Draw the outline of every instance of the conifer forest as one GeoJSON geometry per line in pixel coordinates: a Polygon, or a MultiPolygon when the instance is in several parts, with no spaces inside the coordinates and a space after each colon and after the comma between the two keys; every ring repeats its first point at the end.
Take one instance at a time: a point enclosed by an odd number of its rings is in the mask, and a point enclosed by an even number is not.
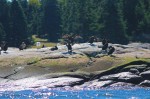
{"type": "Polygon", "coordinates": [[[23,41],[28,44],[32,44],[32,35],[36,35],[39,37],[47,38],[51,42],[58,42],[58,40],[62,38],[63,35],[69,34],[74,35],[78,35],[82,36],[85,42],[88,41],[89,36],[94,36],[100,39],[105,38],[109,39],[110,42],[114,43],[118,43],[125,44],[131,41],[134,42],[150,42],[150,0],[10,0],[0,0],[0,41],[7,41],[9,44],[9,46],[17,46],[23,41]]]}

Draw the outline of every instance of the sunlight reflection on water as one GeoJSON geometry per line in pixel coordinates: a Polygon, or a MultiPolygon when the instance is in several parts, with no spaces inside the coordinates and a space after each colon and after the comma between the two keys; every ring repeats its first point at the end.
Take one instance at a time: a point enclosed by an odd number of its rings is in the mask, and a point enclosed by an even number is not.
{"type": "Polygon", "coordinates": [[[140,88],[121,89],[118,89],[108,88],[108,89],[90,90],[72,90],[54,89],[44,89],[32,90],[14,91],[8,91],[0,92],[0,98],[3,99],[150,99],[150,89],[140,88]]]}

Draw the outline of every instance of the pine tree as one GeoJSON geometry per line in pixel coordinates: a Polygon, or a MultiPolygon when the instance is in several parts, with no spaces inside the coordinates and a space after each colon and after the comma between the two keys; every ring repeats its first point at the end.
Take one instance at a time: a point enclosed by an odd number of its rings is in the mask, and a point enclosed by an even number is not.
{"type": "Polygon", "coordinates": [[[28,15],[29,13],[28,18],[28,28],[29,34],[33,35],[34,34],[38,35],[38,36],[42,35],[41,32],[42,34],[41,30],[42,32],[41,27],[42,13],[43,13],[41,9],[41,4],[39,0],[29,0],[29,4],[28,15]]]}
{"type": "Polygon", "coordinates": [[[27,17],[28,13],[28,0],[18,0],[20,3],[22,7],[26,17],[27,17]]]}
{"type": "Polygon", "coordinates": [[[138,40],[146,41],[146,39],[144,39],[148,37],[145,37],[142,39],[142,37],[141,39],[142,35],[146,35],[149,36],[147,35],[150,31],[150,2],[146,0],[140,0],[137,5],[135,11],[136,16],[137,20],[137,27],[136,32],[134,36],[134,37],[138,37],[138,40]]]}
{"type": "Polygon", "coordinates": [[[124,15],[124,17],[127,22],[127,33],[130,37],[131,36],[135,33],[136,33],[137,23],[137,19],[135,13],[136,6],[137,4],[140,0],[124,0],[123,3],[124,4],[123,7],[124,11],[123,9],[124,15]]]}
{"type": "Polygon", "coordinates": [[[5,32],[6,34],[5,35],[5,39],[3,35],[3,40],[9,41],[10,36],[9,35],[11,31],[10,30],[10,22],[9,9],[9,5],[7,1],[8,0],[0,0],[0,19],[1,27],[1,31],[5,32]]]}
{"type": "Polygon", "coordinates": [[[48,34],[48,37],[49,41],[56,41],[58,40],[58,36],[60,31],[60,16],[59,12],[58,3],[56,0],[43,0],[44,4],[43,2],[44,5],[43,6],[44,13],[43,18],[43,25],[42,23],[43,27],[43,32],[44,34],[48,34]]]}
{"type": "Polygon", "coordinates": [[[105,0],[104,3],[103,7],[104,9],[102,13],[103,13],[102,17],[104,26],[104,32],[103,30],[104,34],[103,33],[104,37],[104,38],[108,38],[111,42],[118,43],[125,43],[126,41],[126,26],[125,22],[123,18],[123,10],[122,6],[123,8],[122,1],[120,0],[121,1],[117,0],[105,0]]]}
{"type": "Polygon", "coordinates": [[[88,27],[87,32],[89,37],[90,36],[92,35],[99,36],[100,38],[101,34],[100,31],[101,33],[102,29],[104,26],[101,21],[102,19],[102,5],[101,7],[102,0],[88,0],[90,1],[86,1],[85,11],[86,15],[85,17],[86,21],[84,21],[88,23],[88,26],[85,22],[85,27],[84,25],[85,28],[88,27]]]}
{"type": "Polygon", "coordinates": [[[4,40],[5,40],[6,33],[5,32],[1,23],[0,24],[0,42],[4,40]]]}
{"type": "Polygon", "coordinates": [[[68,33],[78,33],[79,31],[80,23],[79,19],[80,15],[79,9],[80,3],[79,1],[81,0],[68,0],[67,4],[68,6],[67,10],[70,12],[68,12],[68,16],[65,18],[69,20],[65,20],[67,21],[67,25],[69,30],[68,33]]]}
{"type": "Polygon", "coordinates": [[[17,0],[13,0],[11,4],[11,27],[12,33],[11,35],[12,39],[11,37],[12,43],[12,45],[16,46],[20,46],[18,45],[23,41],[28,42],[27,28],[27,24],[25,15],[20,4],[17,0]]]}

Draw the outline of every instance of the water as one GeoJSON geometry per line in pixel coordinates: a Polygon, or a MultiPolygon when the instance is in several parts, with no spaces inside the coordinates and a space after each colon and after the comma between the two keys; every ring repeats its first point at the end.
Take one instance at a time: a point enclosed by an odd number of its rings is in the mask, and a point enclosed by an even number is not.
{"type": "Polygon", "coordinates": [[[116,89],[108,88],[108,89],[90,90],[67,90],[45,89],[32,90],[14,91],[10,91],[0,92],[0,99],[150,99],[150,89],[140,88],[121,89],[116,89]]]}

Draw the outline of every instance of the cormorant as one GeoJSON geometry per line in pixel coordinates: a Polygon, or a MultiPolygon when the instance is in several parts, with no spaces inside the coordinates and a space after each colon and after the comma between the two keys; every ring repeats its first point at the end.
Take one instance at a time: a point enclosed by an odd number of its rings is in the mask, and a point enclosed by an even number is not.
{"type": "Polygon", "coordinates": [[[47,47],[43,44],[42,47],[43,48],[47,47]]]}
{"type": "Polygon", "coordinates": [[[58,50],[58,47],[56,46],[50,49],[51,51],[58,50]]]}
{"type": "Polygon", "coordinates": [[[106,50],[108,47],[108,43],[107,42],[103,45],[102,50],[106,50]]]}
{"type": "Polygon", "coordinates": [[[5,51],[5,54],[8,48],[8,45],[4,40],[1,45],[1,50],[5,51]]]}
{"type": "Polygon", "coordinates": [[[93,36],[91,36],[89,40],[89,42],[91,45],[94,41],[95,37],[93,36]]]}
{"type": "Polygon", "coordinates": [[[66,45],[68,49],[68,52],[72,52],[72,47],[70,43],[69,43],[66,45]]]}
{"type": "Polygon", "coordinates": [[[1,51],[4,50],[5,42],[6,41],[2,41],[1,44],[1,51]]]}
{"type": "Polygon", "coordinates": [[[4,48],[5,54],[8,48],[7,42],[4,47],[4,48]]]}
{"type": "Polygon", "coordinates": [[[108,41],[105,39],[102,40],[102,45],[106,45],[104,44],[108,41]]]}
{"type": "Polygon", "coordinates": [[[108,55],[111,55],[115,50],[115,48],[111,46],[109,48],[108,55]]]}
{"type": "Polygon", "coordinates": [[[26,48],[26,45],[23,41],[22,43],[19,47],[19,50],[22,50],[26,48]]]}

